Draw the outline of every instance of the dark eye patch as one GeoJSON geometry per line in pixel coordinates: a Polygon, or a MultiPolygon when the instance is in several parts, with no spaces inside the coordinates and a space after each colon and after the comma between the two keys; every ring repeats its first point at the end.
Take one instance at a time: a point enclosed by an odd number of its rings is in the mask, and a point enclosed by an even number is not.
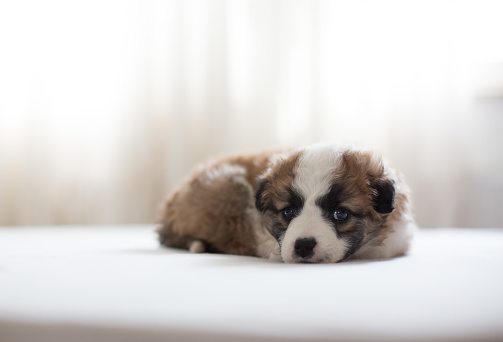
{"type": "Polygon", "coordinates": [[[282,211],[283,219],[288,222],[290,221],[298,215],[296,210],[295,209],[291,207],[287,207],[282,211]]]}
{"type": "Polygon", "coordinates": [[[327,221],[332,222],[334,228],[337,232],[338,237],[347,242],[348,249],[341,261],[347,259],[359,249],[364,239],[366,230],[365,217],[365,213],[364,209],[356,209],[353,204],[349,209],[347,203],[355,203],[361,194],[357,189],[339,184],[334,184],[328,193],[317,200],[316,203],[320,208],[327,221]],[[334,212],[337,210],[343,210],[347,212],[348,216],[345,220],[339,221],[334,219],[334,212]]]}
{"type": "Polygon", "coordinates": [[[271,231],[272,235],[279,241],[283,236],[290,222],[293,218],[301,213],[305,201],[303,197],[295,190],[291,186],[280,193],[276,194],[276,201],[280,203],[275,203],[275,208],[270,211],[275,213],[273,220],[271,231]],[[285,216],[285,210],[290,209],[293,213],[292,217],[285,216]]]}
{"type": "Polygon", "coordinates": [[[349,217],[353,216],[357,218],[364,218],[364,213],[360,210],[356,210],[348,207],[344,205],[353,198],[359,195],[356,190],[340,184],[333,184],[329,192],[325,195],[317,199],[316,203],[322,211],[324,217],[329,221],[340,225],[347,221],[340,221],[334,220],[334,212],[337,210],[343,210],[349,213],[349,217]]]}
{"type": "Polygon", "coordinates": [[[296,215],[300,214],[301,211],[304,205],[304,198],[294,189],[290,187],[284,191],[276,195],[275,207],[274,211],[278,214],[289,208],[295,211],[296,215]]]}
{"type": "Polygon", "coordinates": [[[288,189],[288,193],[289,197],[287,202],[289,203],[291,208],[292,208],[299,214],[302,209],[304,205],[304,199],[296,190],[291,187],[288,189]]]}

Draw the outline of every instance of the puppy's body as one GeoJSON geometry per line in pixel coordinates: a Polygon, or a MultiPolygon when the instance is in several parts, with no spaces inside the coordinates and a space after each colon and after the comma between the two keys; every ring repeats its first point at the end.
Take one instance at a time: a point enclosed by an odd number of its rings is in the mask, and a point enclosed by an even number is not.
{"type": "Polygon", "coordinates": [[[410,207],[406,187],[395,173],[379,158],[370,152],[336,146],[319,144],[279,153],[274,152],[220,159],[201,166],[169,197],[165,206],[162,225],[158,230],[161,243],[167,246],[189,249],[193,252],[214,252],[265,257],[286,262],[332,263],[352,258],[391,258],[406,253],[414,227],[410,214],[410,207]]]}

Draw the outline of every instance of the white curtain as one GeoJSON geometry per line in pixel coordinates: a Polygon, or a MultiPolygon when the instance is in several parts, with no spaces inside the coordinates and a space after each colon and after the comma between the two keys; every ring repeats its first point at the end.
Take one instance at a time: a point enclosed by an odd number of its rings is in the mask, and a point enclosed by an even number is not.
{"type": "Polygon", "coordinates": [[[87,224],[152,222],[164,195],[180,181],[193,164],[211,155],[304,144],[319,141],[350,142],[382,152],[406,177],[412,187],[417,219],[421,226],[502,226],[503,152],[501,99],[497,93],[489,114],[481,113],[474,76],[482,65],[499,65],[503,60],[501,1],[310,1],[240,0],[218,1],[44,1],[0,0],[0,225],[37,224],[87,224]]]}

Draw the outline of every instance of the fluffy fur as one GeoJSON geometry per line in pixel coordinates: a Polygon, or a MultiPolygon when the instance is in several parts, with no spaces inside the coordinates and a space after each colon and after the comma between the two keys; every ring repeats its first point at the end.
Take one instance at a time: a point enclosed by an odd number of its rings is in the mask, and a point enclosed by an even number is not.
{"type": "Polygon", "coordinates": [[[274,152],[217,159],[196,168],[180,187],[169,196],[164,207],[162,223],[158,230],[160,242],[165,246],[183,248],[195,252],[213,252],[264,257],[288,263],[332,263],[355,258],[386,259],[406,254],[415,227],[411,215],[407,188],[402,179],[377,155],[371,152],[337,145],[318,144],[283,152],[274,152]]]}

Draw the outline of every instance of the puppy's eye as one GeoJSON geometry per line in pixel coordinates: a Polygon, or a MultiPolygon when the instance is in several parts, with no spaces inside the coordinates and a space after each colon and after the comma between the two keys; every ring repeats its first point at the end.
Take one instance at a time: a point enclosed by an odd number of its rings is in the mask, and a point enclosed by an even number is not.
{"type": "Polygon", "coordinates": [[[343,209],[337,209],[336,211],[335,209],[334,216],[333,214],[335,220],[340,221],[344,221],[349,215],[347,211],[343,209]]]}
{"type": "Polygon", "coordinates": [[[296,216],[296,212],[294,208],[288,207],[289,208],[285,208],[282,212],[282,214],[285,220],[287,220],[287,221],[292,219],[296,216]]]}

